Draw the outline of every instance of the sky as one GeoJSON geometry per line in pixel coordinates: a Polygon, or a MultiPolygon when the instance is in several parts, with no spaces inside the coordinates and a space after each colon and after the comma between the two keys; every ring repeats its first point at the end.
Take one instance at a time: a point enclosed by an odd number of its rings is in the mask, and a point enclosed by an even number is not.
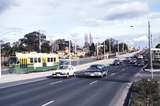
{"type": "Polygon", "coordinates": [[[160,23],[160,0],[0,0],[0,35],[2,40],[7,41],[14,42],[21,38],[26,34],[33,31],[39,31],[47,35],[47,39],[54,41],[59,38],[71,39],[79,43],[79,44],[83,44],[84,40],[84,35],[91,33],[93,37],[93,42],[100,42],[106,39],[111,37],[116,39],[120,41],[127,42],[129,45],[138,47],[139,46],[146,47],[147,41],[147,24],[149,19],[151,23],[151,32],[153,36],[154,43],[160,42],[160,29],[159,31],[160,23]]]}

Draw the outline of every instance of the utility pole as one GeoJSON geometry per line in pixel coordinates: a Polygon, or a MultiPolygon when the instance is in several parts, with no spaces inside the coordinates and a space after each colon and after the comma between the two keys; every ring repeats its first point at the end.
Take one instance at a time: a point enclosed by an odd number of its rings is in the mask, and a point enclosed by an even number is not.
{"type": "Polygon", "coordinates": [[[2,44],[0,40],[0,79],[2,75],[2,71],[1,62],[1,44],[2,44]]]}
{"type": "Polygon", "coordinates": [[[152,39],[150,29],[151,25],[150,27],[150,21],[148,21],[148,40],[149,52],[150,56],[149,61],[150,59],[149,64],[151,71],[151,77],[153,80],[153,70],[152,57],[152,49],[151,51],[152,43],[152,39]]]}
{"type": "Polygon", "coordinates": [[[69,62],[71,66],[71,41],[69,39],[69,62]]]}
{"type": "Polygon", "coordinates": [[[105,58],[105,40],[104,42],[104,60],[105,58]]]}
{"type": "Polygon", "coordinates": [[[124,42],[121,44],[123,44],[122,46],[122,50],[124,54],[124,42]]]}
{"type": "Polygon", "coordinates": [[[39,35],[39,52],[41,52],[41,35],[39,35]]]}
{"type": "Polygon", "coordinates": [[[97,44],[97,58],[98,56],[98,42],[97,44]]]}
{"type": "Polygon", "coordinates": [[[119,54],[119,42],[117,40],[117,46],[118,56],[119,54]]]}
{"type": "Polygon", "coordinates": [[[109,52],[111,55],[111,39],[109,39],[109,52]]]}

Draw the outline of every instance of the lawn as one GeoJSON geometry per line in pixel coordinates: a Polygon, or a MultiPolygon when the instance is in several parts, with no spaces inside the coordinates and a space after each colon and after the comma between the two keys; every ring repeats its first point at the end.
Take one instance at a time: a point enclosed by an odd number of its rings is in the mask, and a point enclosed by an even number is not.
{"type": "Polygon", "coordinates": [[[130,106],[160,106],[160,80],[149,80],[143,79],[139,81],[134,83],[131,89],[131,95],[130,102],[130,106]]]}

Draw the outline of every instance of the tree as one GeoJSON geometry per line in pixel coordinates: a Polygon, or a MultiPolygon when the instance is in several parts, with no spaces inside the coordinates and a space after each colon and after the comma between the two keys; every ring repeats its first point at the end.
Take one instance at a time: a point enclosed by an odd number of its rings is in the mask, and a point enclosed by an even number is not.
{"type": "Polygon", "coordinates": [[[128,45],[127,44],[122,42],[122,43],[119,44],[119,50],[120,52],[127,51],[128,51],[128,45]]]}
{"type": "Polygon", "coordinates": [[[95,52],[95,46],[93,42],[90,47],[89,45],[90,53],[90,55],[93,56],[95,52]]]}
{"type": "Polygon", "coordinates": [[[115,52],[116,50],[116,46],[115,45],[117,44],[117,40],[116,40],[112,38],[108,39],[106,39],[101,45],[104,45],[104,42],[105,42],[105,52],[109,52],[109,48],[111,48],[111,52],[115,52]]]}
{"type": "Polygon", "coordinates": [[[51,49],[50,43],[51,42],[47,41],[43,43],[41,48],[41,52],[44,53],[50,53],[52,48],[51,49]]]}
{"type": "Polygon", "coordinates": [[[51,48],[49,42],[50,44],[50,42],[46,40],[46,35],[43,34],[39,32],[34,31],[34,32],[29,33],[23,36],[25,37],[20,39],[19,40],[18,42],[14,42],[13,44],[12,51],[17,52],[21,52],[25,51],[32,52],[30,51],[43,52],[51,52],[51,48]],[[41,45],[40,47],[40,43],[41,41],[41,45]],[[41,51],[40,49],[41,46],[41,51]]]}
{"type": "Polygon", "coordinates": [[[160,48],[160,43],[156,45],[156,48],[160,48]]]}
{"type": "Polygon", "coordinates": [[[5,56],[9,56],[11,53],[11,47],[10,42],[6,42],[8,43],[5,43],[1,45],[2,55],[5,56]]]}

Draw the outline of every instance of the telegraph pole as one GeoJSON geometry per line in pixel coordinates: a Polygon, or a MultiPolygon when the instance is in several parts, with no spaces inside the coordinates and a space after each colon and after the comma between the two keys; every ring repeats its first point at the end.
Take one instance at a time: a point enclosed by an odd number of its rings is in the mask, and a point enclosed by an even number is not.
{"type": "Polygon", "coordinates": [[[70,66],[71,64],[71,40],[69,40],[69,56],[70,66]]]}
{"type": "Polygon", "coordinates": [[[105,40],[104,42],[104,60],[105,58],[105,40]]]}
{"type": "Polygon", "coordinates": [[[41,52],[41,35],[39,35],[39,52],[41,52]]]}
{"type": "Polygon", "coordinates": [[[118,48],[117,46],[118,52],[118,56],[119,54],[119,44],[117,40],[117,44],[118,48]]]}
{"type": "Polygon", "coordinates": [[[109,53],[111,53],[111,39],[109,39],[109,53]]]}
{"type": "Polygon", "coordinates": [[[2,75],[2,71],[1,62],[1,40],[0,43],[0,79],[2,75]]]}
{"type": "Polygon", "coordinates": [[[153,80],[153,70],[152,57],[152,49],[151,51],[152,43],[152,39],[150,29],[151,25],[150,27],[150,21],[148,21],[148,41],[149,51],[150,59],[149,57],[150,62],[149,60],[149,64],[151,71],[151,77],[153,80]]]}

